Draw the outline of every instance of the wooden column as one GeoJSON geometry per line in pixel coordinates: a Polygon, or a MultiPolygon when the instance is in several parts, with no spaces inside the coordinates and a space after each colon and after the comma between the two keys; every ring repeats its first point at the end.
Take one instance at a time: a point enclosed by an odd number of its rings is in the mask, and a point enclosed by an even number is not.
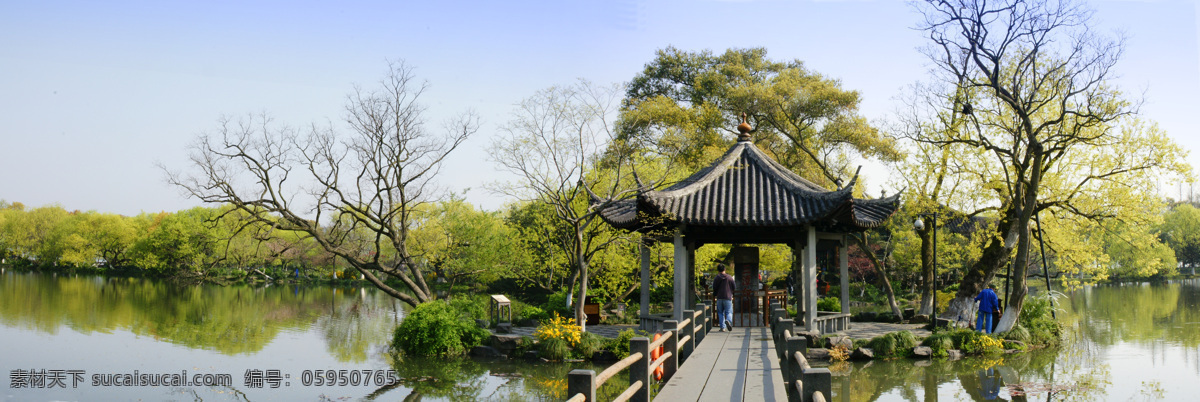
{"type": "MultiPolygon", "coordinates": [[[[640,305],[639,316],[643,319],[649,316],[650,300],[650,251],[648,241],[644,239],[639,246],[640,252],[641,290],[640,297],[640,305]]],[[[645,330],[648,328],[641,328],[645,330]]]]}
{"type": "Polygon", "coordinates": [[[687,294],[687,251],[683,241],[681,229],[676,229],[674,236],[674,280],[673,317],[675,321],[683,321],[683,311],[686,306],[687,294]]]}
{"type": "Polygon", "coordinates": [[[804,288],[805,310],[805,329],[811,332],[815,327],[815,320],[817,316],[817,277],[816,254],[816,229],[812,226],[808,226],[806,244],[803,255],[804,288]]]}
{"type": "Polygon", "coordinates": [[[848,254],[848,243],[843,235],[838,247],[839,253],[840,285],[841,293],[840,291],[841,312],[846,313],[850,312],[849,300],[849,291],[848,254]]]}

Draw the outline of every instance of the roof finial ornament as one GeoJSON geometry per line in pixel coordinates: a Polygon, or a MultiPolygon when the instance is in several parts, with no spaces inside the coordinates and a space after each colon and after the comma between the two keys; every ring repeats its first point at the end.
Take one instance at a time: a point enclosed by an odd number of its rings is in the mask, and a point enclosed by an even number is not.
{"type": "Polygon", "coordinates": [[[750,132],[752,131],[752,127],[747,123],[747,115],[744,111],[741,115],[741,123],[736,127],[739,132],[738,141],[741,142],[747,142],[751,140],[750,132]]]}

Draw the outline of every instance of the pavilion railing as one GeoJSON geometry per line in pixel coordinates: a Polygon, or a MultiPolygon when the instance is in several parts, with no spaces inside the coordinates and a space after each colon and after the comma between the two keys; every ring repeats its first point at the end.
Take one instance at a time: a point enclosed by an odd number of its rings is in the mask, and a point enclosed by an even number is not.
{"type": "Polygon", "coordinates": [[[808,338],[800,336],[795,336],[795,325],[793,319],[788,319],[786,309],[776,309],[772,311],[771,329],[783,379],[786,386],[787,397],[789,402],[823,402],[831,395],[832,387],[832,376],[828,368],[814,368],[809,365],[806,356],[808,345],[808,338]]]}
{"type": "Polygon", "coordinates": [[[663,367],[662,383],[669,380],[711,329],[711,309],[709,305],[701,303],[696,306],[697,310],[684,311],[685,320],[681,321],[669,320],[664,322],[664,327],[672,329],[662,331],[659,339],[652,342],[647,337],[635,337],[630,340],[630,355],[605,369],[598,374],[593,370],[576,369],[568,373],[567,392],[569,402],[589,402],[596,401],[596,390],[601,386],[627,368],[630,374],[629,386],[612,401],[630,401],[643,402],[650,401],[650,387],[652,383],[654,370],[663,367]],[[664,351],[658,359],[651,360],[651,351],[662,346],[664,351]]]}

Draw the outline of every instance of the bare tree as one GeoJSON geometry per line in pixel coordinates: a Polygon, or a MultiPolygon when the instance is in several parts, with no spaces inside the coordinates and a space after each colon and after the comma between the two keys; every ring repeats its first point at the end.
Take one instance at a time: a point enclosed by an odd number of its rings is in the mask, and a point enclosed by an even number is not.
{"type": "Polygon", "coordinates": [[[417,102],[429,84],[415,80],[412,67],[400,62],[390,62],[387,75],[372,89],[357,88],[347,97],[346,118],[350,133],[341,135],[332,128],[313,127],[304,135],[289,127],[277,125],[265,114],[236,120],[223,118],[216,133],[200,135],[190,148],[190,161],[194,171],[186,175],[168,172],[168,181],[204,202],[229,205],[245,214],[245,224],[265,224],[281,230],[302,232],[362,274],[370,283],[392,296],[414,306],[433,299],[421,266],[413,260],[408,247],[410,224],[414,208],[436,197],[437,189],[432,181],[446,156],[478,130],[478,118],[470,111],[446,122],[444,134],[438,136],[425,127],[424,106],[417,102]],[[398,279],[405,287],[397,290],[384,282],[388,277],[398,279]]]}
{"type": "Polygon", "coordinates": [[[636,188],[621,187],[626,171],[623,163],[617,163],[610,169],[603,172],[607,177],[601,178],[596,163],[614,134],[611,124],[621,89],[616,86],[600,86],[581,81],[575,85],[551,87],[540,91],[519,103],[512,118],[502,129],[505,134],[492,145],[491,158],[502,168],[521,177],[519,181],[494,187],[497,191],[524,201],[544,203],[552,208],[558,221],[569,228],[564,235],[549,240],[566,255],[571,269],[568,284],[568,304],[573,297],[576,283],[579,289],[575,303],[576,322],[582,325],[585,321],[583,306],[587,293],[590,261],[595,254],[620,238],[611,231],[603,234],[598,226],[601,210],[617,200],[628,198],[636,194],[636,188]]]}
{"type": "Polygon", "coordinates": [[[951,303],[946,315],[970,314],[974,296],[1003,267],[1012,262],[1013,288],[997,331],[1009,330],[1015,323],[1028,290],[1025,281],[1030,242],[1030,219],[1036,212],[1052,205],[1038,200],[1047,173],[1062,159],[1110,134],[1111,124],[1134,111],[1106,82],[1123,49],[1123,40],[1094,34],[1089,28],[1091,11],[1073,0],[928,0],[919,6],[924,16],[923,28],[933,43],[925,51],[935,65],[935,75],[954,85],[954,90],[979,95],[963,101],[960,110],[974,125],[975,130],[953,130],[948,138],[925,139],[934,144],[961,144],[986,150],[1003,170],[994,189],[999,195],[1001,214],[996,234],[983,251],[980,261],[966,273],[955,299],[951,303]],[[1015,261],[1009,260],[1015,247],[1015,261]]]}

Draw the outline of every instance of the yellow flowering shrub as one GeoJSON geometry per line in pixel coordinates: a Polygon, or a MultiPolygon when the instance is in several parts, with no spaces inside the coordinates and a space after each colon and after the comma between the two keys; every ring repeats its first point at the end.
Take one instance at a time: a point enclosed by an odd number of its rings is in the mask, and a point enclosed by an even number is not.
{"type": "Polygon", "coordinates": [[[556,313],[552,319],[547,322],[542,324],[535,330],[534,335],[539,341],[543,342],[549,339],[558,339],[566,342],[569,347],[573,349],[579,344],[582,334],[582,328],[574,323],[574,321],[568,318],[560,316],[556,313]]]}

